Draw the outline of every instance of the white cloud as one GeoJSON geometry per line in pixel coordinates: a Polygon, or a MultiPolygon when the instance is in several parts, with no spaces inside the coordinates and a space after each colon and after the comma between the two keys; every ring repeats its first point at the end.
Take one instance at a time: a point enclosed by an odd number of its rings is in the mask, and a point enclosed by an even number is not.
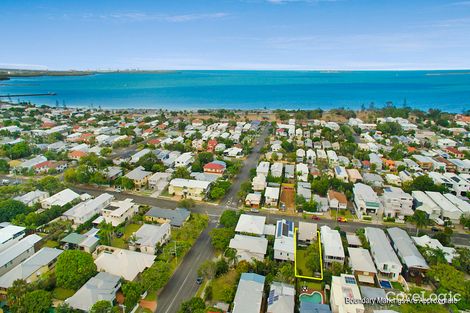
{"type": "Polygon", "coordinates": [[[178,23],[194,21],[199,20],[211,20],[220,19],[228,16],[229,14],[224,12],[206,13],[172,14],[155,14],[143,12],[114,12],[112,13],[98,14],[88,13],[82,14],[80,18],[87,19],[97,19],[114,21],[127,22],[162,21],[178,23]]]}

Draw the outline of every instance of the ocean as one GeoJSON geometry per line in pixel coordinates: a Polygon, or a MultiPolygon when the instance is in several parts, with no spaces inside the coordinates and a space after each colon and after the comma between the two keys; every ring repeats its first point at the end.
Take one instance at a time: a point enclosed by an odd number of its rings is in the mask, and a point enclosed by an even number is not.
{"type": "Polygon", "coordinates": [[[56,93],[56,96],[24,97],[10,97],[11,101],[28,101],[40,105],[79,107],[123,108],[146,108],[175,110],[218,109],[322,109],[343,108],[356,109],[374,107],[382,107],[390,102],[397,107],[405,105],[422,110],[436,108],[445,111],[459,113],[470,109],[470,71],[228,71],[187,71],[183,70],[157,73],[103,73],[87,76],[74,76],[14,78],[8,81],[0,81],[0,95],[56,93]]]}

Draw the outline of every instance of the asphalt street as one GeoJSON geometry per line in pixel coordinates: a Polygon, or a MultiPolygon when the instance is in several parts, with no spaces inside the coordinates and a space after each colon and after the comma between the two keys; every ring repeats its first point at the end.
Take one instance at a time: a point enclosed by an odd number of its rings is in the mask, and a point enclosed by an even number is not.
{"type": "Polygon", "coordinates": [[[175,313],[179,310],[181,303],[192,298],[196,293],[200,286],[196,282],[198,275],[197,273],[199,266],[206,260],[214,258],[214,251],[211,244],[209,234],[210,230],[216,227],[217,223],[213,218],[209,225],[201,234],[187,254],[185,256],[182,262],[173,275],[158,297],[156,313],[175,313]]]}

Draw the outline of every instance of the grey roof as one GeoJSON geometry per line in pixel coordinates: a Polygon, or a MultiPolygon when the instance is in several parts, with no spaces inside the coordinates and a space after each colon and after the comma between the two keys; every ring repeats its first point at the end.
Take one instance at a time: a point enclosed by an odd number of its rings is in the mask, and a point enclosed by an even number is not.
{"type": "Polygon", "coordinates": [[[173,210],[169,209],[164,209],[156,207],[152,207],[145,215],[157,218],[169,219],[170,221],[171,226],[182,226],[183,223],[188,219],[190,215],[190,211],[184,208],[177,208],[173,210]]]}
{"type": "Polygon", "coordinates": [[[63,251],[63,250],[46,247],[44,247],[33,255],[15,267],[10,271],[3,275],[0,279],[0,288],[7,288],[11,287],[14,281],[20,279],[25,279],[25,280],[42,267],[48,264],[59,256],[63,251]]]}
{"type": "Polygon", "coordinates": [[[139,166],[128,173],[124,176],[126,177],[133,180],[141,180],[147,176],[151,175],[153,173],[149,171],[145,171],[143,167],[141,166],[139,166]]]}
{"type": "Polygon", "coordinates": [[[115,299],[115,295],[120,283],[119,284],[121,277],[104,272],[99,272],[96,276],[91,278],[71,297],[65,300],[65,303],[69,304],[73,308],[82,310],[88,312],[95,303],[102,300],[106,300],[111,302],[115,299]]]}
{"type": "Polygon", "coordinates": [[[400,266],[401,264],[398,258],[386,236],[383,230],[378,228],[370,227],[365,227],[365,233],[367,238],[370,244],[371,251],[376,265],[385,263],[394,263],[400,266]]]}
{"type": "Polygon", "coordinates": [[[410,236],[405,232],[407,231],[397,227],[389,228],[388,231],[390,237],[397,252],[408,268],[419,268],[428,269],[429,267],[423,257],[414,244],[410,236]]]}
{"type": "Polygon", "coordinates": [[[38,242],[42,239],[40,236],[33,234],[26,237],[20,241],[14,244],[0,253],[0,267],[2,267],[22,254],[26,251],[34,246],[38,242]]]}
{"type": "Polygon", "coordinates": [[[363,298],[374,299],[384,299],[386,298],[386,294],[384,289],[380,288],[371,287],[367,286],[359,286],[360,288],[361,294],[363,298]]]}
{"type": "Polygon", "coordinates": [[[264,287],[265,277],[254,273],[242,273],[235,296],[232,313],[259,313],[261,309],[264,287]]]}
{"type": "Polygon", "coordinates": [[[148,246],[155,247],[156,245],[161,239],[164,235],[168,233],[170,227],[170,223],[165,223],[161,225],[144,224],[134,233],[137,238],[137,243],[144,246],[148,246]]]}
{"type": "Polygon", "coordinates": [[[301,301],[300,302],[300,308],[299,312],[302,313],[331,313],[331,310],[328,304],[320,304],[311,302],[301,301]]]}

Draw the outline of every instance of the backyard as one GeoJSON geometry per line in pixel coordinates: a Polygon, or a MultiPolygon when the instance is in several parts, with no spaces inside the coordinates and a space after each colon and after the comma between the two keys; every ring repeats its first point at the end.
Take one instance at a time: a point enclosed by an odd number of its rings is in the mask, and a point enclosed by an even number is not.
{"type": "Polygon", "coordinates": [[[124,227],[123,232],[122,230],[123,236],[120,238],[116,238],[118,237],[113,238],[111,242],[111,245],[118,248],[127,249],[128,245],[127,241],[132,235],[135,232],[142,226],[138,224],[129,224],[124,227]]]}
{"type": "Polygon", "coordinates": [[[322,269],[321,268],[321,258],[318,241],[316,241],[307,247],[297,247],[296,252],[295,264],[296,268],[296,275],[315,278],[320,278],[322,269]]]}

